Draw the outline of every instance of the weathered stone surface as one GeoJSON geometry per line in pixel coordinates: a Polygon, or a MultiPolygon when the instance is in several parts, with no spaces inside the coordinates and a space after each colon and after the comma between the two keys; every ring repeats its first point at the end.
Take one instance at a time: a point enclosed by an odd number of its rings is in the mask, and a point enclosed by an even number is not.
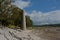
{"type": "Polygon", "coordinates": [[[40,40],[40,38],[32,34],[27,31],[22,31],[24,30],[20,31],[19,31],[7,28],[0,28],[0,40],[40,40]]]}
{"type": "Polygon", "coordinates": [[[22,22],[23,30],[26,30],[26,20],[25,13],[23,11],[22,18],[22,22]]]}
{"type": "Polygon", "coordinates": [[[25,30],[27,31],[19,30],[20,29],[16,30],[8,28],[0,28],[0,40],[60,40],[60,30],[59,32],[60,28],[52,28],[44,29],[40,30],[36,29],[32,31],[33,30],[25,30]]]}

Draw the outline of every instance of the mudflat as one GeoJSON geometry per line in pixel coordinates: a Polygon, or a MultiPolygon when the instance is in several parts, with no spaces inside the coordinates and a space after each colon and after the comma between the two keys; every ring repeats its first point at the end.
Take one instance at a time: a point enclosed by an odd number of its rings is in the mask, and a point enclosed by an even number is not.
{"type": "Polygon", "coordinates": [[[41,30],[39,29],[35,29],[33,32],[33,33],[43,39],[48,40],[60,40],[60,27],[50,27],[48,28],[42,28],[41,30]]]}

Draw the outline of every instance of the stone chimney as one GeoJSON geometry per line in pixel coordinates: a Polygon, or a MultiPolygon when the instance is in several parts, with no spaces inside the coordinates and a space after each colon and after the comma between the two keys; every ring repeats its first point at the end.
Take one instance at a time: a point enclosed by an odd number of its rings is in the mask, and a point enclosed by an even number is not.
{"type": "Polygon", "coordinates": [[[22,17],[22,25],[24,32],[26,29],[26,19],[24,11],[23,10],[22,17]]]}

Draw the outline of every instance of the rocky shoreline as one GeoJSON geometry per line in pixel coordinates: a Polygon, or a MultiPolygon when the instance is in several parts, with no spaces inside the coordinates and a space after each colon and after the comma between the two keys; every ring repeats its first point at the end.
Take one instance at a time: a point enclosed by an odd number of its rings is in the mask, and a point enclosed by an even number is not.
{"type": "Polygon", "coordinates": [[[24,31],[19,29],[17,30],[12,29],[8,28],[0,28],[0,40],[60,40],[60,28],[52,28],[44,29],[38,30],[40,29],[28,30],[24,31]]]}
{"type": "Polygon", "coordinates": [[[22,31],[15,30],[8,28],[0,28],[0,40],[40,40],[40,38],[36,36],[31,33],[30,33],[27,31],[20,30],[22,31]]]}

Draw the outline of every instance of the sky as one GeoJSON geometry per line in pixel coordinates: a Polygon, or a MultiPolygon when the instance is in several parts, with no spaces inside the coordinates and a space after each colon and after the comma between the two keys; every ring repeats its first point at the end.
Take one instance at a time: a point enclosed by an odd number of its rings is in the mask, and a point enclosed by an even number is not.
{"type": "Polygon", "coordinates": [[[60,23],[60,0],[15,0],[14,5],[15,5],[20,8],[23,9],[26,15],[30,16],[31,20],[32,20],[34,25],[40,25],[51,24],[55,24],[60,23]]]}

